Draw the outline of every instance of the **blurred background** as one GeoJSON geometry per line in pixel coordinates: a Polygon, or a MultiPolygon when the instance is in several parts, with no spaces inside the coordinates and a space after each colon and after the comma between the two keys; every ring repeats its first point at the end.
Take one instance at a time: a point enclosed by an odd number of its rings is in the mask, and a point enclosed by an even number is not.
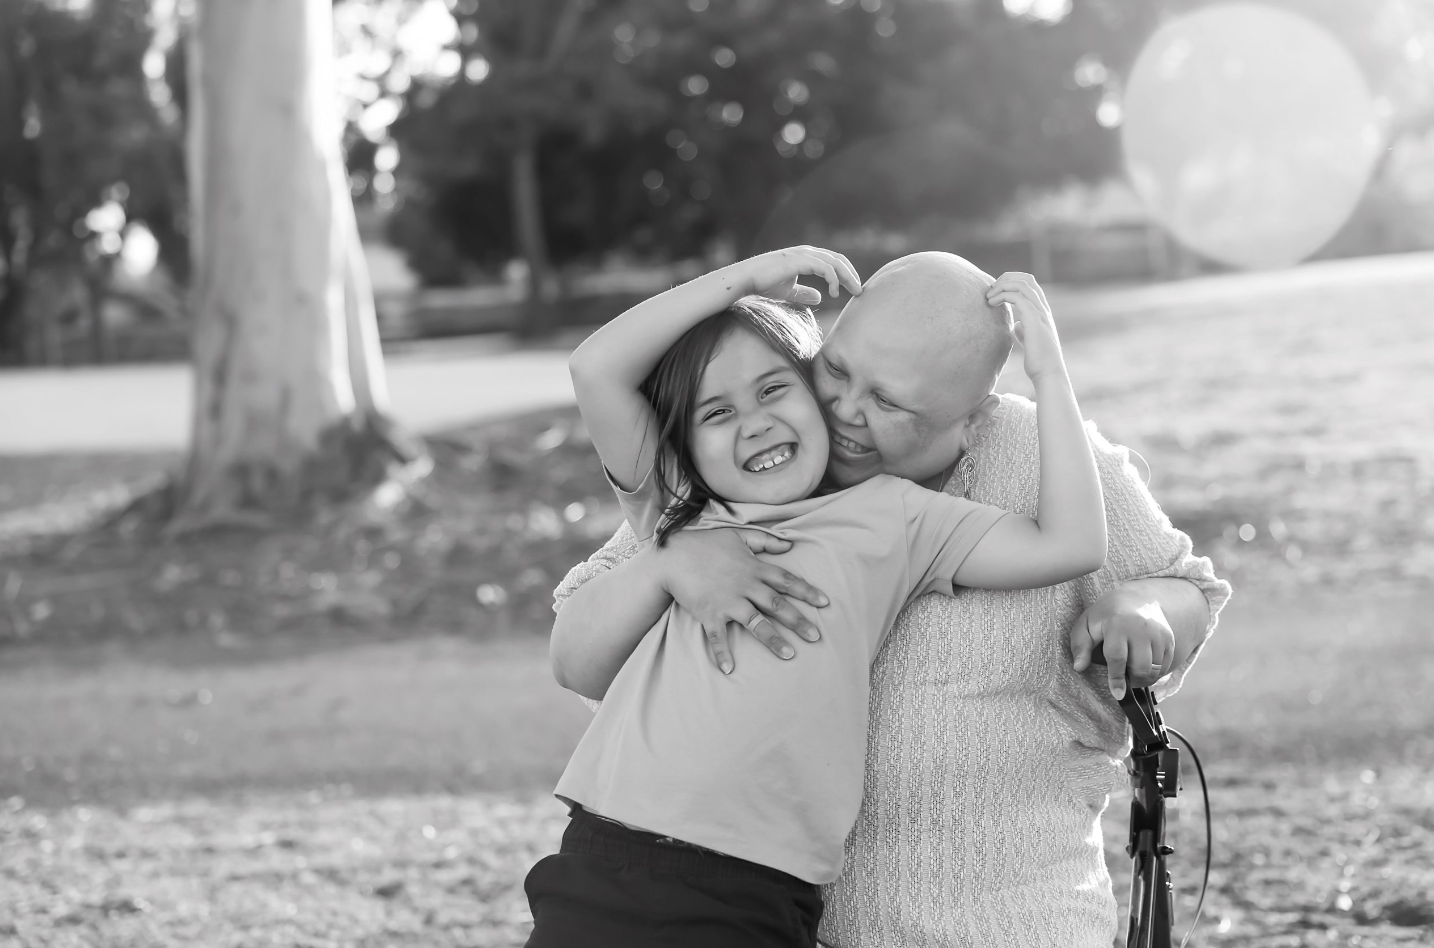
{"type": "MultiPolygon", "coordinates": [[[[341,0],[307,4],[313,140],[341,143],[333,221],[354,231],[366,282],[346,315],[276,312],[239,330],[270,341],[222,397],[211,395],[225,357],[201,278],[252,234],[216,200],[200,251],[197,201],[225,166],[197,117],[222,125],[224,95],[265,84],[262,54],[225,65],[192,0],[0,0],[0,943],[28,945],[520,945],[526,934],[521,876],[554,843],[563,812],[547,794],[588,714],[547,672],[550,589],[621,522],[573,404],[565,358],[592,327],[670,285],[758,251],[807,242],[845,252],[863,275],[912,250],[951,250],[992,272],[1029,270],[1050,289],[1083,408],[1109,438],[1137,450],[1161,506],[1236,587],[1236,600],[1167,719],[1194,737],[1212,766],[1216,835],[1212,900],[1192,944],[1411,945],[1434,939],[1434,714],[1423,696],[1434,681],[1434,438],[1434,0],[341,0]],[[263,393],[306,384],[274,354],[275,326],[308,322],[349,342],[350,362],[308,373],[330,396],[300,448],[245,449],[218,401],[282,420],[263,393]]],[[[1195,903],[1203,813],[1188,785],[1175,819],[1182,932],[1195,903]]],[[[274,126],[229,126],[235,155],[282,151],[274,126]]],[[[1107,844],[1120,889],[1125,804],[1107,811],[1107,844]]],[[[279,178],[239,193],[247,207],[289,200],[279,178]]],[[[254,3],[243,43],[287,29],[254,3]]],[[[1017,363],[1001,385],[1023,391],[1017,363]]]]}

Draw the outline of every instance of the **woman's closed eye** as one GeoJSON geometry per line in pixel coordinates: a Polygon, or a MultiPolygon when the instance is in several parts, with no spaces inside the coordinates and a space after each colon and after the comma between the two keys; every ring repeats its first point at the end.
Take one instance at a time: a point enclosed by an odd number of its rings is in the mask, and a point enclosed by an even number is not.
{"type": "Polygon", "coordinates": [[[873,393],[873,399],[882,409],[890,411],[898,410],[901,407],[892,402],[883,395],[879,393],[873,393]]]}
{"type": "Polygon", "coordinates": [[[835,378],[842,379],[846,378],[846,373],[828,359],[822,359],[823,365],[826,371],[835,378]]]}

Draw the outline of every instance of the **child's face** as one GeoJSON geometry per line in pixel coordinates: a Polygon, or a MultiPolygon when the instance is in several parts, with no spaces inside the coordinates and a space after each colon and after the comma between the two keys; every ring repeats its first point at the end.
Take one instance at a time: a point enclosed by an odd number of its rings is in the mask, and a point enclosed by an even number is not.
{"type": "Polygon", "coordinates": [[[697,392],[689,445],[695,467],[716,495],[731,502],[786,503],[812,496],[822,478],[828,461],[828,436],[820,408],[796,370],[758,336],[743,328],[736,328],[723,340],[705,371],[697,392]]]}

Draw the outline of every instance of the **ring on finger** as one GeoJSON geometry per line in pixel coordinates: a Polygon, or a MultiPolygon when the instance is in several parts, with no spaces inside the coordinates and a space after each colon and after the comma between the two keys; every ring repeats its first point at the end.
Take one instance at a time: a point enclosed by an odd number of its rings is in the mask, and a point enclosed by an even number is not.
{"type": "Polygon", "coordinates": [[[755,631],[756,626],[762,622],[765,618],[765,616],[759,612],[745,623],[745,627],[750,631],[755,631]]]}

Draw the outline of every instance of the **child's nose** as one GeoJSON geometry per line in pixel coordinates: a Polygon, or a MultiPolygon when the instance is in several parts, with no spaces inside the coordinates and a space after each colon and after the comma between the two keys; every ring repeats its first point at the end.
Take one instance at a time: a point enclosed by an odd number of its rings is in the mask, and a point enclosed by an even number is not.
{"type": "Polygon", "coordinates": [[[747,413],[743,416],[741,429],[742,437],[749,438],[760,436],[770,430],[774,426],[770,415],[764,411],[759,409],[747,413]]]}

